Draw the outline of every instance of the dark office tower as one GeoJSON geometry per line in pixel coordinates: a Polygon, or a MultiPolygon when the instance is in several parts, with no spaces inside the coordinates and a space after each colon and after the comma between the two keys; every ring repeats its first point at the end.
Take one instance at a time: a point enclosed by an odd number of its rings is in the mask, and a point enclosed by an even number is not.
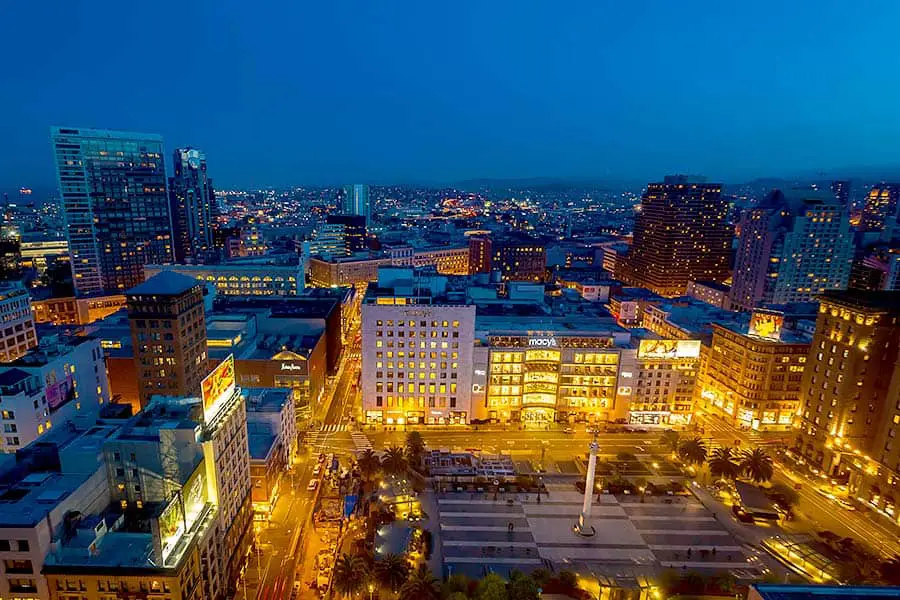
{"type": "Polygon", "coordinates": [[[364,216],[368,225],[371,215],[371,210],[369,198],[369,186],[364,184],[354,184],[343,187],[340,195],[341,209],[342,214],[364,216]]]}
{"type": "Polygon", "coordinates": [[[847,289],[853,256],[853,239],[850,230],[847,206],[834,195],[825,191],[793,190],[785,193],[775,189],[756,206],[745,212],[740,222],[741,233],[733,273],[730,300],[731,308],[749,311],[763,304],[774,303],[778,304],[812,301],[825,290],[847,289]]]}
{"type": "Polygon", "coordinates": [[[642,198],[641,209],[635,220],[633,243],[623,269],[623,277],[628,283],[647,288],[663,296],[679,296],[685,293],[689,282],[695,280],[723,280],[728,276],[733,230],[728,221],[729,205],[721,196],[721,184],[705,182],[684,176],[666,176],[663,183],[650,183],[642,198]]]}
{"type": "Polygon", "coordinates": [[[469,255],[469,274],[490,273],[491,269],[492,253],[492,245],[491,240],[488,236],[474,235],[468,239],[469,255]]]}
{"type": "Polygon", "coordinates": [[[848,180],[836,180],[831,182],[831,190],[834,195],[845,207],[849,206],[850,194],[850,188],[851,182],[848,180]]]}
{"type": "Polygon", "coordinates": [[[330,215],[326,217],[326,225],[339,226],[334,229],[342,229],[340,236],[342,237],[345,251],[350,254],[366,250],[367,246],[366,216],[341,214],[339,215],[330,215]]]}
{"type": "Polygon", "coordinates": [[[537,282],[544,281],[546,277],[546,252],[544,246],[539,240],[522,235],[511,235],[492,242],[492,257],[488,268],[499,271],[502,281],[530,281],[537,282]]]}
{"type": "Polygon", "coordinates": [[[173,161],[174,176],[169,179],[169,200],[173,226],[175,260],[179,263],[198,262],[204,259],[213,247],[213,223],[216,212],[212,181],[208,176],[205,153],[193,148],[182,148],[174,150],[173,161]]]}
{"type": "Polygon", "coordinates": [[[143,280],[143,265],[150,263],[170,263],[173,259],[171,221],[167,196],[162,137],[157,135],[86,129],[64,128],[52,128],[52,139],[68,239],[74,287],[78,296],[107,293],[122,293],[143,280]]]}
{"type": "Polygon", "coordinates": [[[163,271],[141,284],[127,291],[127,305],[141,405],[144,408],[152,395],[177,396],[200,396],[201,382],[207,374],[207,344],[202,281],[170,271],[163,271]]]}
{"type": "Polygon", "coordinates": [[[881,231],[888,227],[896,226],[898,221],[898,198],[900,198],[900,183],[882,183],[872,188],[867,196],[861,219],[860,226],[860,231],[881,231]]]}

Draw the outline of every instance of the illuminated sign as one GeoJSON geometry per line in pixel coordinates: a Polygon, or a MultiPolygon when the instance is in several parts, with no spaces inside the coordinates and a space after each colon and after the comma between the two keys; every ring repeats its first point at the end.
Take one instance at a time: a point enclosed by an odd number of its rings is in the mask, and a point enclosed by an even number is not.
{"type": "Polygon", "coordinates": [[[233,395],[236,388],[234,362],[234,355],[229,355],[201,382],[201,393],[205,420],[209,421],[214,418],[218,408],[222,403],[233,395]]]}
{"type": "Polygon", "coordinates": [[[557,340],[551,337],[549,338],[531,338],[527,341],[529,346],[544,347],[558,347],[557,340]]]}
{"type": "Polygon", "coordinates": [[[673,359],[698,358],[700,354],[701,344],[700,340],[641,340],[638,351],[638,358],[643,359],[673,359]]]}
{"type": "Polygon", "coordinates": [[[281,363],[280,368],[281,371],[305,371],[303,365],[299,365],[288,363],[281,363]]]}
{"type": "Polygon", "coordinates": [[[757,310],[752,313],[749,328],[749,335],[774,340],[780,340],[784,319],[783,314],[767,311],[757,310]]]}

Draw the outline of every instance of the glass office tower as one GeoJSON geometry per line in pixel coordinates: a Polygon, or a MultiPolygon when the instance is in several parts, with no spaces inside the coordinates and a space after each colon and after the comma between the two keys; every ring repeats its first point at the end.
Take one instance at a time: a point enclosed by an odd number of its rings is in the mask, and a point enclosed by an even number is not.
{"type": "Polygon", "coordinates": [[[172,216],[175,260],[179,263],[192,262],[201,262],[213,247],[213,222],[216,212],[215,199],[211,180],[208,176],[206,158],[204,153],[194,148],[179,148],[174,151],[173,160],[174,176],[169,179],[170,212],[172,216]]]}
{"type": "Polygon", "coordinates": [[[163,140],[159,135],[88,129],[59,127],[51,129],[71,259],[72,273],[76,294],[81,297],[109,293],[121,293],[143,281],[143,266],[148,263],[169,263],[173,260],[172,227],[166,190],[166,175],[163,157],[163,140]]]}

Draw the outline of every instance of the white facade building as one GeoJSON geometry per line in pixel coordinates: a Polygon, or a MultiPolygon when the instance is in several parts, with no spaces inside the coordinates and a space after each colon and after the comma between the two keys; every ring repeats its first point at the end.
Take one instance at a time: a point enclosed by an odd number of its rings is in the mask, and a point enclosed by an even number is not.
{"type": "Polygon", "coordinates": [[[475,305],[451,304],[445,297],[446,277],[415,277],[412,269],[388,268],[379,271],[379,284],[370,287],[363,301],[361,330],[362,352],[362,394],[366,422],[374,424],[440,424],[467,423],[472,416],[471,394],[472,388],[475,305]]]}
{"type": "Polygon", "coordinates": [[[2,428],[0,439],[0,451],[11,453],[29,444],[53,428],[73,419],[95,417],[101,405],[109,402],[109,387],[103,354],[99,340],[87,337],[73,337],[62,340],[54,336],[43,339],[40,346],[13,362],[0,367],[0,421],[2,428]]]}

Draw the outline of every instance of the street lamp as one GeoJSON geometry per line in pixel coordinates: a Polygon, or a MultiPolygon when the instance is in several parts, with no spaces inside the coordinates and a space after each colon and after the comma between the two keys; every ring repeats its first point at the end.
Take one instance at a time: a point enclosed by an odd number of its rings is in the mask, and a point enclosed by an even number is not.
{"type": "Polygon", "coordinates": [[[371,583],[368,584],[369,600],[372,600],[372,598],[374,590],[374,585],[371,583]]]}

